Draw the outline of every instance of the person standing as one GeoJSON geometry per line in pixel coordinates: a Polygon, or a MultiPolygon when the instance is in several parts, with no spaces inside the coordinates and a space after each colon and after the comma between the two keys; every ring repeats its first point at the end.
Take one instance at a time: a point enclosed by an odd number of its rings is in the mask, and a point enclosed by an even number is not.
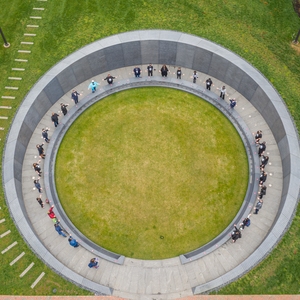
{"type": "Polygon", "coordinates": [[[40,158],[45,159],[45,155],[43,145],[45,144],[43,143],[39,145],[39,144],[36,145],[37,151],[38,149],[39,156],[40,158]]]}
{"type": "Polygon", "coordinates": [[[148,74],[149,78],[151,76],[153,76],[153,69],[154,71],[152,64],[149,64],[147,67],[148,74]]]}
{"type": "Polygon", "coordinates": [[[259,144],[259,147],[258,150],[259,148],[258,153],[259,157],[261,157],[266,149],[266,142],[265,141],[259,144]]]}
{"type": "Polygon", "coordinates": [[[211,85],[212,87],[213,83],[211,79],[212,78],[208,78],[206,81],[206,89],[211,90],[211,85]]]}
{"type": "Polygon", "coordinates": [[[112,85],[113,83],[113,79],[115,79],[115,77],[114,77],[109,74],[106,76],[107,77],[103,79],[106,80],[109,85],[112,85]]]}
{"type": "Polygon", "coordinates": [[[229,99],[230,103],[230,107],[233,109],[236,105],[237,103],[235,99],[229,99]]]}
{"type": "Polygon", "coordinates": [[[164,64],[161,69],[161,73],[162,77],[167,77],[169,69],[168,71],[168,69],[166,65],[164,64]]]}
{"type": "Polygon", "coordinates": [[[179,66],[176,73],[177,75],[177,79],[181,79],[182,73],[181,69],[179,66]]]}
{"type": "Polygon", "coordinates": [[[260,179],[259,184],[260,186],[266,181],[267,177],[267,173],[263,171],[260,176],[260,177],[259,181],[260,179]]]}
{"type": "Polygon", "coordinates": [[[58,120],[59,114],[55,113],[52,113],[51,119],[55,127],[57,127],[59,123],[59,118],[58,120]]]}
{"type": "Polygon", "coordinates": [[[92,258],[90,261],[90,263],[88,265],[89,268],[97,268],[95,269],[99,268],[99,258],[92,258]]]}
{"type": "Polygon", "coordinates": [[[39,179],[35,179],[34,182],[35,188],[39,191],[40,195],[42,193],[42,189],[40,183],[39,184],[39,179]]]}
{"type": "Polygon", "coordinates": [[[100,83],[98,83],[93,80],[92,81],[89,85],[88,88],[88,90],[91,89],[93,94],[94,93],[95,93],[96,90],[99,84],[100,83]]]}
{"type": "Polygon", "coordinates": [[[39,203],[42,208],[44,208],[44,204],[41,198],[41,193],[37,199],[36,197],[37,202],[39,203]]]}
{"type": "Polygon", "coordinates": [[[64,232],[61,227],[58,223],[55,223],[54,225],[55,229],[58,233],[60,235],[64,237],[68,237],[67,236],[64,232]]]}
{"type": "Polygon", "coordinates": [[[39,176],[40,178],[42,173],[41,168],[39,162],[40,164],[40,159],[38,162],[34,163],[33,162],[33,167],[35,171],[39,176]]]}
{"type": "Polygon", "coordinates": [[[46,129],[43,128],[42,131],[42,137],[44,138],[45,142],[49,143],[50,141],[49,137],[48,136],[48,132],[50,129],[46,127],[46,129]]]}
{"type": "Polygon", "coordinates": [[[73,90],[71,96],[71,97],[73,100],[76,106],[78,104],[79,98],[78,97],[82,94],[80,94],[75,90],[73,90]]]}
{"type": "Polygon", "coordinates": [[[235,243],[237,239],[242,237],[240,230],[237,228],[236,224],[234,224],[234,229],[232,233],[231,234],[232,242],[235,243]]]}
{"type": "Polygon", "coordinates": [[[220,90],[220,98],[224,100],[225,98],[226,91],[226,87],[224,85],[220,90]]]}
{"type": "Polygon", "coordinates": [[[47,213],[50,219],[55,223],[56,223],[58,222],[55,214],[53,211],[54,207],[54,206],[53,204],[48,211],[48,213],[47,213]]]}
{"type": "Polygon", "coordinates": [[[141,69],[139,67],[135,67],[133,70],[133,74],[134,73],[136,78],[139,78],[141,74],[141,69]]]}
{"type": "Polygon", "coordinates": [[[262,199],[264,195],[265,197],[266,194],[267,186],[265,185],[264,184],[261,188],[261,189],[258,195],[258,199],[262,199]]]}
{"type": "Polygon", "coordinates": [[[258,130],[257,133],[256,132],[254,139],[255,137],[255,141],[256,145],[259,145],[259,142],[262,137],[262,131],[260,130],[258,130]]]}
{"type": "Polygon", "coordinates": [[[77,239],[75,239],[70,235],[68,240],[70,245],[75,248],[79,246],[79,243],[75,240],[77,239]]]}
{"type": "Polygon", "coordinates": [[[264,168],[267,164],[269,160],[269,156],[262,155],[261,160],[261,168],[264,168]]]}
{"type": "Polygon", "coordinates": [[[258,214],[259,210],[261,209],[263,204],[263,200],[261,199],[260,198],[256,205],[254,209],[254,214],[258,214]]]}
{"type": "Polygon", "coordinates": [[[196,83],[196,81],[198,77],[198,75],[196,71],[194,71],[192,78],[193,76],[193,83],[196,83]]]}
{"type": "Polygon", "coordinates": [[[66,115],[68,111],[67,108],[68,104],[61,103],[60,106],[61,104],[61,110],[64,116],[66,115]]]}

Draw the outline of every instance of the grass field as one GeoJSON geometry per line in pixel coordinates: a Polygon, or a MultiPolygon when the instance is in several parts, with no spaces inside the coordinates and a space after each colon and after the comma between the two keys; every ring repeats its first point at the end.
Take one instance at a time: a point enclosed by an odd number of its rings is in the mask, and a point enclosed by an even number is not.
{"type": "Polygon", "coordinates": [[[189,252],[207,243],[219,234],[227,227],[239,210],[244,198],[248,184],[248,162],[243,144],[236,130],[227,118],[210,104],[193,95],[172,89],[162,88],[141,88],[117,93],[94,105],[79,117],[69,130],[63,140],[58,153],[55,176],[58,193],[67,214],[77,228],[90,239],[105,248],[128,257],[144,259],[165,259],[189,252]]]}
{"type": "MultiPolygon", "coordinates": [[[[2,152],[6,134],[15,112],[27,92],[41,75],[59,60],[86,44],[109,35],[130,30],[159,28],[178,30],[207,38],[232,50],[250,62],[270,80],[284,99],[299,130],[300,126],[300,71],[299,46],[292,45],[291,41],[299,28],[299,19],[293,10],[291,1],[245,0],[218,0],[209,2],[196,0],[128,1],[88,0],[84,1],[56,0],[41,3],[34,0],[14,0],[8,1],[0,0],[0,14],[1,26],[11,46],[9,49],[0,48],[0,90],[2,96],[16,96],[14,100],[1,99],[1,106],[12,106],[11,110],[0,109],[1,115],[9,119],[0,119],[0,127],[5,129],[0,131],[1,147],[2,152]],[[23,81],[17,84],[20,90],[12,91],[3,88],[14,84],[7,77],[12,76],[20,76],[20,72],[10,70],[16,67],[24,67],[24,63],[15,63],[14,58],[26,58],[25,71],[22,75],[23,81]],[[32,50],[31,55],[18,53],[19,49],[32,50]],[[24,32],[37,33],[36,37],[23,37],[24,32]],[[39,24],[39,29],[27,28],[27,24],[39,24]],[[34,45],[20,45],[21,41],[33,41],[34,45]],[[29,19],[33,15],[42,15],[42,20],[29,19]],[[41,12],[32,9],[40,5],[46,9],[41,12]]],[[[292,226],[280,244],[260,266],[235,283],[227,287],[222,293],[256,294],[261,293],[286,293],[299,294],[300,262],[299,252],[300,246],[299,234],[300,212],[299,210],[292,226]]],[[[10,267],[8,263],[14,259],[19,252],[14,250],[0,256],[0,268],[2,283],[0,289],[0,294],[51,294],[51,287],[57,287],[57,294],[73,294],[85,292],[64,281],[44,266],[30,251],[22,240],[9,216],[1,188],[0,219],[5,218],[5,222],[1,224],[2,231],[11,230],[11,234],[0,240],[3,248],[14,241],[18,241],[19,251],[23,250],[27,253],[22,260],[24,266],[35,261],[35,267],[22,279],[18,278],[23,266],[10,267]],[[32,281],[43,271],[47,271],[42,285],[37,285],[35,289],[30,288],[32,281]]]]}

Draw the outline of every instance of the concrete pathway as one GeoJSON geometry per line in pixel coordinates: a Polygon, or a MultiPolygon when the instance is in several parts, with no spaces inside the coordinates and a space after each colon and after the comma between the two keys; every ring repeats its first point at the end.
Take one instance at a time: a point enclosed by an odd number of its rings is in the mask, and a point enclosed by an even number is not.
{"type": "MultiPolygon", "coordinates": [[[[191,296],[195,293],[202,293],[210,290],[210,283],[217,279],[221,285],[226,283],[226,273],[232,270],[237,270],[237,276],[248,271],[252,266],[240,266],[257,248],[268,234],[277,213],[281,199],[282,175],[281,161],[275,139],[263,118],[250,103],[233,89],[227,86],[227,92],[230,97],[237,99],[238,104],[235,110],[247,125],[250,131],[254,133],[259,129],[263,131],[263,140],[267,141],[267,153],[270,157],[269,164],[266,168],[268,175],[267,185],[268,187],[267,194],[264,198],[264,205],[259,214],[251,216],[251,226],[243,231],[243,238],[238,240],[236,244],[231,244],[229,235],[226,243],[218,245],[214,251],[203,257],[192,262],[183,265],[178,257],[169,259],[148,261],[126,258],[123,265],[115,264],[104,259],[100,259],[100,267],[96,270],[87,268],[88,261],[95,255],[83,247],[71,248],[66,239],[58,235],[53,228],[53,223],[47,215],[48,205],[43,210],[35,200],[39,193],[33,189],[33,179],[36,175],[32,168],[32,164],[38,160],[35,144],[42,143],[41,130],[45,127],[50,127],[50,137],[55,129],[50,119],[51,113],[60,110],[60,102],[68,103],[70,112],[76,109],[70,97],[71,91],[62,97],[48,112],[37,127],[32,137],[27,150],[23,167],[23,176],[22,180],[24,201],[28,215],[38,236],[50,253],[54,256],[67,268],[94,282],[110,288],[114,296],[130,299],[173,299],[191,296]]],[[[122,81],[132,79],[133,75],[131,67],[114,70],[110,73],[117,78],[114,85],[122,81]]],[[[181,80],[193,85],[191,77],[194,70],[183,69],[184,74],[181,80]]],[[[80,99],[89,94],[87,90],[90,80],[75,88],[84,95],[80,99]]],[[[106,87],[107,83],[101,80],[108,74],[101,74],[92,79],[100,83],[100,88],[106,87]]],[[[214,85],[211,92],[219,95],[218,89],[224,84],[213,78],[214,85]]],[[[196,85],[204,86],[207,75],[199,73],[196,85]]],[[[169,67],[171,72],[165,81],[176,81],[175,67],[169,67]]],[[[146,66],[142,66],[144,76],[133,80],[150,80],[145,73],[146,66]]],[[[43,176],[40,183],[44,189],[43,200],[46,199],[48,186],[44,187],[43,176]]],[[[153,79],[160,76],[157,70],[153,79]]],[[[159,66],[155,65],[154,69],[159,70],[159,66]]],[[[248,213],[253,209],[249,205],[248,213]]],[[[42,258],[50,256],[46,253],[42,258]]],[[[264,256],[270,249],[266,249],[264,256]]],[[[229,97],[225,97],[227,102],[229,97]]],[[[45,147],[47,154],[47,145],[45,147]]]]}

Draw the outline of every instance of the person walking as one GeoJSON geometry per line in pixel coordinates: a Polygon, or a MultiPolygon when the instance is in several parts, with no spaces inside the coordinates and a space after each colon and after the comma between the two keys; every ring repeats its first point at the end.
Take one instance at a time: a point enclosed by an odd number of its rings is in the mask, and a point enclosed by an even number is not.
{"type": "Polygon", "coordinates": [[[64,116],[66,115],[68,111],[67,108],[68,104],[61,103],[60,106],[61,104],[61,110],[64,116]]]}
{"type": "Polygon", "coordinates": [[[39,145],[39,144],[36,145],[37,151],[38,149],[39,156],[40,158],[45,159],[45,155],[43,145],[45,144],[43,143],[39,145]]]}
{"type": "Polygon", "coordinates": [[[133,72],[136,78],[139,78],[141,74],[141,69],[139,67],[135,67],[133,70],[133,72]]]}
{"type": "Polygon", "coordinates": [[[75,239],[70,235],[68,240],[70,245],[75,248],[79,246],[79,243],[75,240],[77,239],[75,239]]]}
{"type": "Polygon", "coordinates": [[[260,199],[264,198],[262,197],[266,195],[267,186],[263,185],[261,188],[260,193],[259,191],[258,198],[260,199]]]}
{"type": "Polygon", "coordinates": [[[78,104],[79,98],[78,97],[82,94],[80,94],[75,90],[73,90],[71,96],[71,97],[73,100],[76,106],[78,104]]]}
{"type": "Polygon", "coordinates": [[[99,258],[92,258],[89,263],[88,266],[90,268],[95,268],[95,269],[99,268],[99,258]]]}
{"type": "Polygon", "coordinates": [[[154,68],[153,68],[152,64],[149,64],[147,67],[148,74],[149,78],[151,76],[153,76],[153,72],[154,68]]]}
{"type": "Polygon", "coordinates": [[[166,65],[164,64],[161,69],[161,76],[163,77],[167,77],[169,69],[168,71],[168,69],[166,65]]]}
{"type": "Polygon", "coordinates": [[[35,179],[34,182],[35,188],[40,192],[38,193],[42,193],[42,189],[40,183],[39,184],[39,179],[35,179]]]}
{"type": "Polygon", "coordinates": [[[55,229],[59,235],[64,236],[62,237],[67,237],[67,236],[64,232],[60,225],[58,224],[60,223],[55,223],[54,225],[55,229]]]}
{"type": "Polygon", "coordinates": [[[113,80],[117,77],[113,77],[113,76],[109,74],[106,76],[107,77],[103,79],[106,80],[109,85],[112,85],[113,84],[113,80]]]}
{"type": "Polygon", "coordinates": [[[48,132],[50,129],[46,127],[47,128],[43,128],[42,131],[42,136],[45,141],[45,142],[49,143],[50,141],[49,137],[48,136],[48,132]]]}
{"type": "Polygon", "coordinates": [[[213,83],[211,79],[212,78],[208,78],[206,81],[206,88],[207,90],[211,90],[211,85],[212,87],[213,83]]]}
{"type": "Polygon", "coordinates": [[[269,160],[269,156],[262,155],[261,158],[261,167],[263,167],[263,168],[267,165],[269,160]]]}
{"type": "Polygon", "coordinates": [[[55,127],[57,127],[59,123],[59,118],[58,120],[59,114],[53,112],[51,116],[51,120],[53,123],[55,127]]]}

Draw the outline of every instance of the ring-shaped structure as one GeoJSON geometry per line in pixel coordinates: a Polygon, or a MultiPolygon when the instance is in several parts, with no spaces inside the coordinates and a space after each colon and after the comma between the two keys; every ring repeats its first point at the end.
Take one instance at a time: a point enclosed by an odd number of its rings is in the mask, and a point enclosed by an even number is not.
{"type": "MultiPolygon", "coordinates": [[[[276,91],[264,76],[244,60],[235,54],[211,42],[198,37],[178,32],[157,30],[148,30],[123,33],[97,41],[75,52],[57,64],[38,81],[25,98],[16,115],[7,137],[3,162],[3,182],[6,198],[13,220],[28,244],[46,263],[55,269],[60,264],[47,250],[35,234],[25,209],[22,192],[22,167],[27,146],[36,127],[47,111],[67,92],[84,81],[99,74],[123,67],[147,64],[164,64],[180,66],[199,71],[217,79],[232,87],[247,99],[263,116],[266,122],[271,129],[277,143],[281,158],[283,175],[283,182],[281,202],[277,215],[268,235],[256,250],[243,262],[244,266],[238,267],[226,273],[223,277],[194,288],[192,292],[197,293],[208,291],[234,279],[263,259],[268,252],[276,245],[290,224],[296,208],[299,194],[300,161],[298,135],[290,115],[283,101],[276,91]]],[[[64,269],[60,274],[85,287],[106,294],[111,294],[111,289],[83,279],[79,275],[68,269],[64,269]]],[[[172,86],[171,82],[165,86],[172,86]]]]}

